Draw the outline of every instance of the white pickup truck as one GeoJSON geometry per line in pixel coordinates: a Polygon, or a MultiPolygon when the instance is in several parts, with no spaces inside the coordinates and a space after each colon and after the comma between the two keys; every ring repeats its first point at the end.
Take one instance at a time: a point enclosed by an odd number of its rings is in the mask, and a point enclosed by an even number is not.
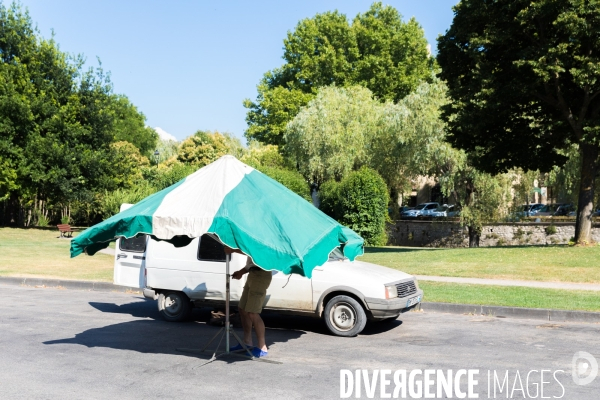
{"type": "MultiPolygon", "coordinates": [[[[422,300],[423,294],[413,276],[386,267],[359,261],[349,262],[337,248],[331,253],[328,261],[324,265],[314,269],[312,279],[293,274],[288,276],[274,270],[272,282],[267,292],[265,309],[288,313],[298,313],[323,318],[331,333],[341,336],[354,336],[362,331],[368,319],[375,320],[394,319],[400,314],[413,308],[422,300]]],[[[157,300],[160,313],[168,321],[183,321],[189,316],[193,307],[223,307],[225,300],[225,254],[222,245],[209,235],[196,238],[187,246],[178,248],[164,241],[157,241],[144,234],[135,238],[117,240],[115,257],[114,284],[143,289],[144,296],[157,300]]],[[[231,300],[234,307],[239,300],[245,281],[245,277],[241,280],[231,280],[231,300]]],[[[246,256],[233,253],[230,265],[231,273],[246,265],[246,256]]]]}

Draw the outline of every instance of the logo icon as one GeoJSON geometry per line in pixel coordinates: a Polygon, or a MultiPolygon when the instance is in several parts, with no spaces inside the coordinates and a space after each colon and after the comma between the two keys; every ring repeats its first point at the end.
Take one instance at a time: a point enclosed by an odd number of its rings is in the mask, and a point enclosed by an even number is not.
{"type": "Polygon", "coordinates": [[[598,362],[591,354],[583,351],[579,351],[574,354],[572,361],[572,376],[573,380],[576,385],[584,386],[589,384],[595,379],[598,374],[598,362]]]}

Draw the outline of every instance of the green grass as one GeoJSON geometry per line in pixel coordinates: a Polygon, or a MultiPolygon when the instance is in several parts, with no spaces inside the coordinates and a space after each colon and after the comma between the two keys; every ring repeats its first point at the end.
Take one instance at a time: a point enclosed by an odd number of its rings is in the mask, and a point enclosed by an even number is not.
{"type": "Polygon", "coordinates": [[[589,291],[579,291],[515,287],[461,284],[423,281],[419,281],[419,286],[424,292],[424,301],[469,304],[505,306],[532,308],[541,308],[571,310],[600,311],[600,293],[589,291]]]}
{"type": "MultiPolygon", "coordinates": [[[[522,247],[466,249],[431,249],[386,247],[382,248],[368,248],[362,260],[384,265],[418,275],[430,275],[574,282],[600,282],[600,246],[580,248],[576,247],[557,246],[553,247],[522,247]]],[[[71,259],[69,255],[69,240],[59,238],[58,230],[0,228],[0,276],[44,277],[51,278],[112,281],[114,257],[99,253],[92,257],[84,255],[71,259]]],[[[594,292],[462,284],[420,281],[419,285],[425,292],[425,301],[524,307],[600,311],[600,293],[594,292]]]]}
{"type": "Polygon", "coordinates": [[[372,247],[366,249],[366,253],[360,260],[391,267],[415,275],[420,275],[523,280],[586,283],[600,283],[600,246],[579,247],[565,246],[537,246],[447,249],[385,247],[372,247]]]}
{"type": "Polygon", "coordinates": [[[52,278],[84,280],[112,281],[114,257],[106,254],[99,253],[91,257],[83,254],[71,260],[69,251],[70,241],[66,239],[60,239],[58,230],[0,228],[0,276],[41,277],[52,278]]]}

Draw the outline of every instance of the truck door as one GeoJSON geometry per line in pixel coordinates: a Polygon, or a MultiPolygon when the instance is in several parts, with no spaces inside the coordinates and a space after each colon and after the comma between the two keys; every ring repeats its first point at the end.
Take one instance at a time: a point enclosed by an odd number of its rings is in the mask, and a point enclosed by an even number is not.
{"type": "Polygon", "coordinates": [[[124,286],[138,288],[143,288],[146,286],[145,277],[145,259],[148,235],[140,235],[136,237],[127,239],[123,238],[118,239],[116,243],[115,256],[114,279],[114,284],[124,286]]]}
{"type": "Polygon", "coordinates": [[[286,275],[278,271],[272,271],[272,280],[267,292],[267,301],[266,306],[270,308],[292,310],[309,311],[313,311],[312,287],[312,283],[310,279],[296,274],[286,275]]]}

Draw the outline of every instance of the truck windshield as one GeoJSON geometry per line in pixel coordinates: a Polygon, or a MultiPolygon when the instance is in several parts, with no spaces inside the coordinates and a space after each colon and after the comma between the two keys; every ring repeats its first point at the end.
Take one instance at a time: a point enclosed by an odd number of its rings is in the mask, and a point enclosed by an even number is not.
{"type": "Polygon", "coordinates": [[[332,261],[343,260],[347,258],[344,256],[342,251],[340,247],[336,247],[329,255],[329,261],[332,261]]]}

